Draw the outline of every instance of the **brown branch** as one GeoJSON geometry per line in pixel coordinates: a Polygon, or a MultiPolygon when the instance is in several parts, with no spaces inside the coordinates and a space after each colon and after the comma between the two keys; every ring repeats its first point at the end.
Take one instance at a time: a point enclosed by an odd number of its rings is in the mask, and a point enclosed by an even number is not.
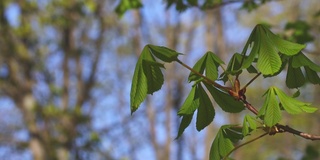
{"type": "Polygon", "coordinates": [[[320,140],[320,135],[314,135],[302,132],[292,128],[287,125],[276,124],[277,129],[278,127],[278,132],[276,133],[282,133],[286,132],[291,133],[295,135],[297,135],[303,138],[311,140],[320,140]]]}

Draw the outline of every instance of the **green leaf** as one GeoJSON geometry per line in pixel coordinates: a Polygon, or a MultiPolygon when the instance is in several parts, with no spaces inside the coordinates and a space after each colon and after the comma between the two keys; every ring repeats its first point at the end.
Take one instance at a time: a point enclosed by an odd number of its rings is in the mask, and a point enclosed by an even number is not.
{"type": "Polygon", "coordinates": [[[178,115],[188,115],[193,114],[195,110],[199,107],[200,104],[198,92],[196,95],[196,86],[193,86],[192,89],[189,94],[182,106],[178,112],[178,115]]]}
{"type": "Polygon", "coordinates": [[[188,115],[184,115],[181,117],[183,117],[181,122],[179,128],[178,134],[176,138],[177,139],[182,135],[185,129],[189,126],[191,122],[193,117],[193,113],[188,115]]]}
{"type": "Polygon", "coordinates": [[[270,75],[278,72],[282,64],[280,56],[279,57],[278,52],[276,49],[272,44],[265,34],[261,33],[261,44],[264,44],[260,46],[259,59],[258,57],[257,67],[263,75],[270,75]]]}
{"type": "Polygon", "coordinates": [[[205,67],[206,71],[206,75],[209,79],[214,80],[216,80],[218,77],[218,66],[220,66],[220,64],[224,64],[224,63],[218,56],[217,57],[214,53],[210,52],[205,53],[207,54],[206,65],[205,67]]]}
{"type": "Polygon", "coordinates": [[[163,75],[160,68],[164,68],[163,64],[156,62],[155,59],[150,52],[150,51],[147,46],[145,46],[140,56],[136,65],[132,81],[130,96],[130,101],[131,113],[132,113],[137,110],[140,105],[143,101],[146,98],[147,94],[152,94],[160,89],[162,85],[164,80],[163,75]]]}
{"type": "Polygon", "coordinates": [[[291,97],[286,95],[284,92],[279,89],[275,87],[273,87],[273,88],[279,99],[282,106],[288,113],[293,114],[298,114],[303,112],[303,111],[308,113],[312,113],[318,109],[316,108],[311,106],[311,104],[309,103],[302,102],[291,97]]]}
{"type": "Polygon", "coordinates": [[[286,79],[286,84],[288,88],[297,88],[303,86],[305,83],[305,79],[301,69],[299,68],[293,68],[291,64],[291,63],[290,59],[289,62],[288,69],[286,79]]]}
{"type": "MultiPolygon", "coordinates": [[[[201,59],[199,59],[193,67],[194,70],[202,74],[204,73],[205,67],[205,62],[207,57],[206,53],[201,59]]],[[[202,77],[200,77],[194,73],[192,72],[191,71],[188,78],[189,82],[194,81],[196,81],[200,79],[202,77]]]]}
{"type": "Polygon", "coordinates": [[[210,149],[209,160],[221,160],[221,158],[219,148],[219,140],[221,135],[219,133],[219,131],[215,138],[212,144],[210,149]]]}
{"type": "Polygon", "coordinates": [[[117,6],[115,10],[116,13],[121,16],[127,11],[131,9],[136,9],[142,7],[142,2],[141,4],[140,0],[121,0],[119,4],[117,6]]]}
{"type": "Polygon", "coordinates": [[[255,118],[249,115],[247,115],[244,117],[242,131],[243,136],[244,136],[248,135],[251,131],[256,130],[257,126],[255,118]]]}
{"type": "Polygon", "coordinates": [[[300,96],[300,90],[298,88],[297,90],[292,96],[292,98],[296,98],[300,96]]]}
{"type": "Polygon", "coordinates": [[[139,59],[136,65],[132,81],[130,96],[130,100],[131,112],[132,113],[137,110],[139,106],[143,101],[146,98],[148,90],[147,85],[147,78],[143,71],[142,64],[142,58],[139,58],[139,59]]]}
{"type": "Polygon", "coordinates": [[[203,129],[210,124],[213,120],[215,115],[215,111],[213,107],[212,103],[209,98],[207,94],[201,85],[200,83],[199,85],[198,83],[196,92],[200,93],[199,94],[199,98],[200,104],[198,108],[196,125],[196,129],[199,131],[203,129]]]}
{"type": "Polygon", "coordinates": [[[244,110],[244,105],[240,102],[235,100],[233,97],[226,93],[210,85],[205,84],[206,87],[209,91],[216,102],[221,108],[223,111],[233,113],[238,113],[244,110]]]}
{"type": "Polygon", "coordinates": [[[292,67],[296,68],[300,67],[305,66],[309,67],[311,70],[318,72],[320,72],[320,66],[319,66],[314,63],[309,59],[301,52],[300,53],[292,57],[292,67]]]}
{"type": "Polygon", "coordinates": [[[300,44],[290,42],[282,39],[274,34],[264,25],[258,24],[253,30],[242,52],[242,55],[245,55],[250,47],[251,45],[251,50],[248,56],[245,60],[241,69],[245,69],[249,67],[253,63],[255,58],[258,58],[257,67],[260,72],[264,75],[273,75],[281,70],[282,62],[280,56],[278,53],[279,52],[289,56],[292,56],[300,52],[305,46],[300,44]]]}
{"type": "Polygon", "coordinates": [[[306,72],[306,79],[313,84],[320,84],[320,79],[317,73],[317,71],[316,73],[313,69],[312,71],[309,67],[304,67],[306,72]]]}
{"type": "Polygon", "coordinates": [[[234,148],[233,142],[235,142],[243,138],[243,136],[241,133],[242,128],[236,128],[236,126],[232,125],[223,125],[225,126],[221,126],[211,146],[209,158],[211,160],[220,160],[229,154],[234,148]]]}
{"type": "Polygon", "coordinates": [[[162,46],[158,46],[152,45],[148,44],[150,45],[147,45],[150,50],[151,50],[152,54],[161,60],[165,62],[170,62],[178,60],[177,56],[178,57],[181,53],[179,53],[173,50],[162,46]]]}
{"type": "Polygon", "coordinates": [[[158,63],[158,62],[147,60],[142,60],[142,65],[144,73],[145,74],[147,78],[148,88],[148,94],[153,94],[154,92],[159,90],[163,84],[164,80],[162,73],[160,69],[160,67],[164,67],[163,64],[158,63]]]}
{"type": "Polygon", "coordinates": [[[304,45],[287,41],[272,33],[269,29],[265,28],[265,29],[270,40],[273,44],[279,51],[280,52],[286,55],[287,55],[291,56],[296,54],[300,52],[300,51],[306,47],[306,45],[304,45]]]}
{"type": "Polygon", "coordinates": [[[266,106],[264,117],[264,121],[266,125],[270,127],[275,125],[276,124],[281,120],[281,116],[280,107],[274,92],[273,88],[270,88],[267,92],[266,99],[264,103],[264,106],[266,106]]]}
{"type": "MultiPolygon", "coordinates": [[[[207,52],[202,58],[198,60],[196,64],[194,65],[193,69],[198,72],[202,74],[206,71],[206,74],[205,74],[208,78],[212,80],[216,80],[218,77],[218,66],[220,66],[220,64],[224,64],[224,62],[217,56],[213,53],[211,52],[207,52]]],[[[192,72],[191,72],[189,76],[189,82],[192,81],[196,81],[200,79],[201,79],[201,77],[192,72]]]]}

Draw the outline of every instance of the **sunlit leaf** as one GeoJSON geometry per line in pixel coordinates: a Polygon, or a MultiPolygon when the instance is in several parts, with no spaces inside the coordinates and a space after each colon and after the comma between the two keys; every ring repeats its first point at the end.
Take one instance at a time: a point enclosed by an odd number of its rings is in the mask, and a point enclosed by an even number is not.
{"type": "Polygon", "coordinates": [[[257,67],[260,72],[264,75],[274,75],[281,69],[282,63],[280,56],[278,52],[290,56],[292,56],[300,52],[305,46],[300,44],[295,43],[284,40],[272,33],[266,26],[259,24],[253,30],[241,54],[244,55],[248,52],[249,47],[251,50],[248,56],[245,60],[243,64],[242,69],[246,69],[253,63],[255,58],[258,58],[257,67]]]}
{"type": "Polygon", "coordinates": [[[298,100],[286,95],[284,92],[279,89],[275,87],[273,87],[274,90],[277,95],[282,106],[287,112],[291,114],[295,114],[302,113],[304,111],[308,113],[311,113],[317,110],[317,108],[311,106],[311,104],[309,103],[302,102],[298,100]]]}
{"type": "Polygon", "coordinates": [[[207,54],[206,65],[205,69],[206,71],[206,75],[209,79],[214,80],[216,80],[218,77],[218,67],[220,64],[224,64],[224,63],[218,56],[217,57],[214,53],[210,52],[205,53],[207,54]]]}
{"type": "Polygon", "coordinates": [[[198,108],[196,125],[196,129],[199,131],[203,129],[210,124],[213,120],[215,115],[215,111],[213,107],[212,103],[209,98],[207,94],[201,85],[202,84],[199,84],[196,91],[197,92],[199,93],[200,103],[199,107],[198,108]]]}
{"type": "Polygon", "coordinates": [[[164,68],[163,64],[158,63],[158,62],[147,60],[142,60],[142,65],[144,73],[145,74],[147,78],[148,88],[148,94],[153,94],[154,92],[159,90],[163,84],[164,80],[163,75],[160,69],[160,67],[162,67],[164,68]]]}
{"type": "Polygon", "coordinates": [[[265,110],[264,119],[265,124],[270,127],[275,125],[276,124],[281,120],[281,116],[280,107],[273,89],[272,88],[268,90],[266,96],[267,97],[265,101],[264,102],[264,106],[266,106],[265,110]]]}
{"type": "Polygon", "coordinates": [[[279,57],[278,52],[276,49],[272,44],[268,38],[265,34],[262,33],[260,34],[261,38],[261,43],[258,61],[257,64],[257,66],[261,73],[265,75],[270,75],[275,73],[279,71],[282,63],[281,60],[280,55],[279,57]]]}
{"type": "Polygon", "coordinates": [[[243,136],[244,136],[248,135],[251,131],[256,130],[257,126],[255,118],[251,116],[247,115],[244,117],[242,131],[243,136]]]}
{"type": "Polygon", "coordinates": [[[306,66],[310,68],[312,70],[317,71],[315,72],[320,72],[320,66],[319,66],[314,63],[309,59],[301,52],[300,53],[292,57],[292,65],[294,68],[303,67],[301,66],[306,66]]]}

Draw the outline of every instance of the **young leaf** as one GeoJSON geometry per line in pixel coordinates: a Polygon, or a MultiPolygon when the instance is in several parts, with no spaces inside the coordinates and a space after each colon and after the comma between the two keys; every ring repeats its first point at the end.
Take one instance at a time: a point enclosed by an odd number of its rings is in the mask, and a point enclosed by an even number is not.
{"type": "MultiPolygon", "coordinates": [[[[204,73],[205,66],[205,62],[207,57],[206,53],[201,59],[199,59],[193,67],[194,70],[202,74],[204,73]]],[[[202,77],[200,77],[194,73],[192,72],[190,73],[188,78],[189,82],[194,81],[196,81],[200,79],[202,77]]]]}
{"type": "Polygon", "coordinates": [[[291,114],[295,114],[302,113],[303,111],[308,113],[312,113],[318,109],[316,108],[311,106],[311,104],[309,103],[302,102],[291,97],[286,95],[284,92],[279,89],[275,87],[273,87],[273,89],[277,95],[283,108],[289,113],[291,114]]]}
{"type": "Polygon", "coordinates": [[[249,47],[249,46],[253,46],[248,56],[245,60],[243,64],[242,69],[248,68],[252,63],[258,55],[257,69],[264,75],[273,75],[278,72],[281,68],[282,63],[278,51],[286,55],[291,56],[295,55],[305,47],[305,45],[298,44],[294,43],[284,40],[279,37],[275,35],[266,27],[260,24],[255,27],[250,36],[241,55],[245,55],[249,47]]]}
{"type": "Polygon", "coordinates": [[[179,58],[176,58],[182,53],[179,53],[173,50],[162,46],[158,46],[152,45],[148,44],[150,45],[147,45],[150,50],[151,50],[152,54],[161,60],[165,62],[170,62],[175,61],[179,58]]]}
{"type": "Polygon", "coordinates": [[[144,73],[143,71],[142,64],[142,59],[139,59],[139,60],[136,65],[132,81],[130,96],[130,101],[131,113],[132,113],[137,110],[139,106],[143,101],[147,95],[148,90],[147,85],[147,78],[144,73]]]}
{"type": "MultiPolygon", "coordinates": [[[[212,80],[216,80],[218,77],[218,67],[220,64],[224,64],[224,62],[217,56],[213,53],[211,52],[207,52],[202,58],[198,60],[196,64],[194,65],[193,69],[198,72],[202,74],[206,71],[205,75],[210,79],[212,80]]],[[[189,76],[189,82],[192,81],[196,81],[200,79],[201,77],[192,72],[191,72],[189,76]]]]}
{"type": "Polygon", "coordinates": [[[218,89],[210,85],[205,84],[206,87],[209,91],[212,96],[216,102],[221,108],[223,111],[232,113],[236,113],[240,112],[244,110],[244,105],[240,102],[235,100],[233,97],[226,93],[221,91],[218,89]]]}
{"type": "Polygon", "coordinates": [[[213,53],[211,52],[207,52],[206,67],[205,66],[206,70],[206,75],[209,79],[214,80],[216,80],[218,77],[218,69],[217,69],[220,64],[224,64],[224,62],[217,56],[213,53]]]}
{"type": "Polygon", "coordinates": [[[306,72],[306,78],[310,83],[315,84],[320,84],[320,79],[317,73],[317,71],[316,73],[313,69],[312,71],[309,67],[304,67],[306,72]]]}
{"type": "Polygon", "coordinates": [[[264,28],[266,31],[266,33],[270,39],[270,40],[273,44],[279,51],[280,52],[287,55],[291,56],[296,54],[302,50],[302,49],[306,47],[306,45],[302,45],[302,44],[295,43],[282,39],[271,32],[268,28],[264,27],[264,28]]]}
{"type": "Polygon", "coordinates": [[[273,89],[272,88],[267,91],[266,99],[264,103],[264,106],[266,106],[264,117],[264,121],[266,125],[270,127],[273,126],[278,123],[281,119],[281,114],[279,104],[277,100],[273,89]]]}
{"type": "Polygon", "coordinates": [[[189,126],[191,122],[193,117],[193,113],[188,115],[184,115],[181,117],[183,117],[180,124],[177,137],[175,138],[177,139],[182,135],[185,129],[189,126]]]}
{"type": "Polygon", "coordinates": [[[243,136],[244,136],[248,135],[251,131],[256,130],[257,126],[255,118],[251,116],[247,115],[244,117],[242,131],[243,136]]]}
{"type": "Polygon", "coordinates": [[[199,98],[200,104],[198,108],[196,125],[196,129],[199,131],[203,129],[210,124],[213,120],[215,115],[215,111],[213,107],[212,103],[209,98],[207,94],[201,85],[202,84],[198,84],[198,86],[196,92],[200,93],[199,94],[199,98]]]}
{"type": "Polygon", "coordinates": [[[158,63],[158,62],[147,60],[142,60],[142,67],[145,75],[146,75],[148,86],[148,94],[153,94],[154,92],[159,90],[163,84],[164,80],[163,75],[160,69],[160,67],[164,68],[163,64],[158,63]]]}
{"type": "Polygon", "coordinates": [[[261,33],[260,32],[261,43],[258,61],[257,63],[257,67],[263,75],[270,75],[275,73],[278,72],[282,64],[280,56],[279,57],[278,52],[276,49],[272,44],[266,35],[267,34],[261,33]]]}
{"type": "Polygon", "coordinates": [[[292,57],[292,67],[296,68],[300,67],[305,66],[309,67],[311,70],[318,72],[320,72],[320,66],[319,66],[314,63],[309,59],[301,52],[300,53],[292,57]]]}
{"type": "Polygon", "coordinates": [[[189,94],[182,106],[178,112],[178,115],[189,115],[194,113],[194,111],[198,108],[200,104],[198,92],[196,94],[196,86],[193,86],[192,89],[189,94]]]}
{"type": "Polygon", "coordinates": [[[225,126],[221,126],[211,146],[209,158],[211,160],[220,160],[226,156],[232,151],[234,147],[233,142],[235,142],[243,138],[243,136],[241,133],[242,128],[233,128],[236,126],[230,125],[223,125],[225,126]]]}
{"type": "Polygon", "coordinates": [[[288,88],[296,88],[300,87],[305,84],[305,79],[301,69],[300,68],[296,68],[292,67],[290,59],[289,62],[288,69],[286,79],[286,84],[288,88]]]}

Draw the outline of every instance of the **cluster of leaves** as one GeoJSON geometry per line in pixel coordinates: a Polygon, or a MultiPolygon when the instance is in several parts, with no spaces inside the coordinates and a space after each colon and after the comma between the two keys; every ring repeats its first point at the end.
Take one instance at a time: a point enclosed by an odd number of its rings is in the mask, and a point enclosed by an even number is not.
{"type": "MultiPolygon", "coordinates": [[[[210,124],[213,120],[215,116],[215,110],[210,96],[223,111],[231,113],[238,113],[242,111],[248,103],[244,97],[240,98],[230,94],[230,90],[240,90],[219,85],[216,81],[231,81],[230,77],[234,76],[238,77],[244,70],[257,75],[262,74],[265,78],[269,77],[276,76],[287,67],[286,85],[290,88],[297,88],[303,85],[307,81],[316,84],[320,84],[320,79],[316,73],[320,71],[320,67],[315,64],[304,55],[301,51],[306,45],[290,42],[281,38],[273,33],[264,25],[258,24],[253,30],[241,54],[235,53],[228,64],[226,69],[223,68],[224,62],[212,52],[205,53],[196,63],[192,68],[186,65],[178,59],[179,53],[166,47],[150,45],[145,46],[137,63],[132,82],[131,95],[131,113],[135,112],[148,94],[152,94],[160,89],[164,80],[161,69],[165,69],[163,62],[169,63],[175,61],[182,65],[191,71],[188,78],[189,82],[193,83],[192,89],[177,114],[182,117],[177,137],[178,139],[190,124],[195,112],[196,114],[196,129],[200,131],[210,124]],[[223,73],[219,74],[219,66],[223,69],[223,73]],[[301,67],[305,68],[305,74],[302,72],[301,67]]],[[[309,113],[315,112],[318,108],[312,107],[310,103],[301,102],[295,98],[299,95],[299,91],[291,97],[278,88],[273,86],[268,89],[264,95],[265,99],[264,104],[255,116],[245,115],[242,126],[229,125],[225,125],[221,127],[212,144],[210,155],[210,159],[215,160],[228,157],[235,147],[234,142],[238,141],[249,135],[253,131],[260,129],[267,131],[279,123],[282,117],[280,112],[286,112],[290,114],[309,113]]]]}
{"type": "MultiPolygon", "coordinates": [[[[197,7],[203,10],[211,9],[219,6],[231,3],[235,3],[239,2],[243,3],[241,8],[246,10],[251,11],[258,8],[261,5],[271,0],[251,1],[242,1],[222,0],[206,0],[200,3],[198,0],[166,0],[167,8],[170,8],[171,6],[175,6],[176,10],[180,12],[182,12],[189,8],[193,7],[197,7]]],[[[140,0],[121,0],[119,4],[117,6],[115,10],[117,14],[121,16],[127,11],[131,9],[135,9],[139,8],[143,6],[140,0]]]]}

